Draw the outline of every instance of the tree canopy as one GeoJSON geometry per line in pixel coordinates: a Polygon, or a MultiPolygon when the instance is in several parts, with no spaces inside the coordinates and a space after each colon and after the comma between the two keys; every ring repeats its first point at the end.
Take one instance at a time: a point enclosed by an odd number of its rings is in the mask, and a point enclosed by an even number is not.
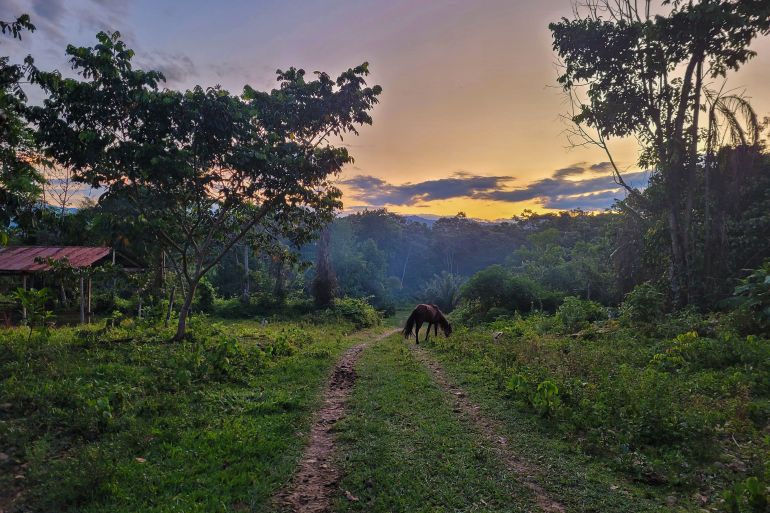
{"type": "Polygon", "coordinates": [[[186,314],[200,280],[220,261],[225,253],[248,234],[263,249],[269,251],[281,237],[301,245],[333,218],[341,193],[330,181],[351,158],[346,148],[332,145],[330,137],[356,132],[356,126],[373,122],[368,112],[376,103],[381,87],[367,87],[364,78],[369,72],[366,63],[346,71],[335,80],[320,71],[312,81],[305,80],[305,71],[293,68],[277,72],[279,88],[263,93],[246,86],[242,95],[237,97],[218,87],[196,87],[185,92],[158,89],[164,78],[161,73],[132,68],[133,53],[116,34],[98,33],[95,47],[67,47],[71,63],[82,79],[65,79],[57,72],[35,71],[34,78],[47,95],[43,106],[33,108],[31,118],[38,126],[37,137],[45,152],[61,165],[72,167],[78,179],[107,190],[104,197],[125,197],[135,212],[173,258],[186,282],[187,292],[180,316],[177,337],[184,336],[186,314]]]}

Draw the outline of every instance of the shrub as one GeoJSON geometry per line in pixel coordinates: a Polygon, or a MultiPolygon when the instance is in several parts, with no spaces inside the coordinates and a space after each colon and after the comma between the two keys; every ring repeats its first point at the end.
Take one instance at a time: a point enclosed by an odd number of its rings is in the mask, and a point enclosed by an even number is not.
{"type": "Polygon", "coordinates": [[[725,502],[726,510],[730,513],[766,513],[770,507],[770,486],[766,483],[762,482],[759,478],[752,476],[736,484],[732,490],[728,490],[722,495],[725,502]]]}
{"type": "Polygon", "coordinates": [[[749,275],[740,281],[739,285],[735,288],[732,301],[736,305],[749,310],[754,316],[755,321],[761,330],[770,330],[770,259],[767,259],[760,268],[750,271],[749,275]]]}
{"type": "Polygon", "coordinates": [[[506,309],[510,311],[527,312],[531,310],[534,303],[538,302],[538,286],[531,279],[521,276],[516,276],[506,269],[499,265],[493,265],[473,275],[461,289],[461,298],[467,302],[474,302],[478,308],[478,313],[483,317],[492,308],[497,307],[506,309]]]}
{"type": "Polygon", "coordinates": [[[637,286],[630,292],[625,297],[620,309],[622,319],[631,324],[647,323],[651,323],[660,318],[663,312],[664,302],[664,295],[655,287],[649,283],[644,283],[637,286]]]}
{"type": "Polygon", "coordinates": [[[460,276],[443,271],[441,275],[434,274],[430,281],[427,282],[421,291],[419,296],[420,300],[426,303],[438,305],[441,310],[445,313],[449,313],[456,307],[460,300],[460,292],[464,279],[460,276]]]}
{"type": "Polygon", "coordinates": [[[25,322],[30,326],[30,338],[32,333],[32,327],[37,326],[40,331],[40,335],[47,340],[49,333],[48,323],[54,318],[52,311],[47,310],[46,305],[50,298],[49,288],[45,288],[37,290],[33,289],[26,290],[19,288],[14,293],[15,298],[26,312],[26,318],[25,322]]]}
{"type": "Polygon", "coordinates": [[[331,311],[337,316],[352,323],[359,329],[379,325],[380,321],[380,317],[376,310],[364,298],[354,298],[346,297],[334,300],[331,311]]]}
{"type": "Polygon", "coordinates": [[[568,332],[575,332],[585,328],[591,322],[606,318],[606,314],[602,306],[596,302],[583,300],[573,296],[565,297],[561,306],[557,309],[556,316],[557,321],[561,323],[568,332]]]}
{"type": "Polygon", "coordinates": [[[512,312],[506,308],[502,307],[492,307],[486,312],[485,320],[490,321],[494,321],[499,319],[503,319],[507,318],[511,316],[512,312]]]}
{"type": "Polygon", "coordinates": [[[196,289],[195,293],[194,310],[199,312],[210,313],[214,310],[215,290],[212,284],[208,280],[203,278],[196,289]]]}

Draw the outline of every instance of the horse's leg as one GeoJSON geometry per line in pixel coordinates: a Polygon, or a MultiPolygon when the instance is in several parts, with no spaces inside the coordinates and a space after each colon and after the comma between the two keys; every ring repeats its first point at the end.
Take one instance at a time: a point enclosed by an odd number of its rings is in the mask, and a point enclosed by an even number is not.
{"type": "Polygon", "coordinates": [[[437,338],[438,334],[438,323],[434,324],[434,334],[437,338]]]}
{"type": "Polygon", "coordinates": [[[428,342],[429,335],[431,328],[431,322],[428,322],[425,339],[425,342],[428,342]]]}
{"type": "Polygon", "coordinates": [[[415,330],[416,344],[419,344],[419,332],[421,328],[422,324],[422,322],[420,321],[418,321],[415,327],[416,328],[415,330]]]}

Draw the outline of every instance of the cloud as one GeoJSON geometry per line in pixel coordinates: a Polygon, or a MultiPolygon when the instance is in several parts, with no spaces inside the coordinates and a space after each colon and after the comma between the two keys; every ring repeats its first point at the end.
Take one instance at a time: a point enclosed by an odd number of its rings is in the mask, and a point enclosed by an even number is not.
{"type": "MultiPolygon", "coordinates": [[[[457,198],[514,203],[528,201],[536,201],[546,208],[565,210],[579,208],[587,210],[599,210],[611,206],[615,200],[626,197],[626,191],[616,183],[610,173],[611,165],[607,161],[591,165],[580,163],[554,171],[551,177],[536,181],[520,188],[508,189],[514,178],[510,176],[481,176],[465,171],[457,172],[448,178],[398,185],[391,184],[380,178],[367,175],[357,175],[340,183],[350,189],[352,197],[371,206],[397,205],[422,206],[431,201],[457,198]],[[586,174],[593,175],[580,179],[570,178],[586,174]]],[[[649,178],[649,173],[645,171],[624,173],[624,179],[631,187],[644,188],[649,178]]]]}
{"type": "Polygon", "coordinates": [[[613,169],[611,163],[607,161],[603,161],[605,162],[600,162],[592,165],[588,168],[593,172],[598,173],[611,173],[613,169]]]}
{"type": "Polygon", "coordinates": [[[183,54],[171,54],[156,51],[151,54],[149,52],[145,52],[140,56],[137,52],[136,65],[146,70],[154,70],[162,72],[166,79],[168,85],[171,86],[184,82],[189,78],[196,74],[196,68],[194,63],[191,58],[183,54]]]}
{"type": "MultiPolygon", "coordinates": [[[[617,197],[625,196],[620,186],[615,182],[611,176],[604,176],[578,180],[569,180],[555,173],[552,177],[537,181],[518,189],[489,191],[474,195],[478,199],[486,199],[500,201],[515,202],[533,200],[540,200],[543,205],[556,204],[570,198],[578,198],[584,195],[589,195],[602,192],[606,193],[611,192],[617,197]]],[[[624,179],[632,186],[641,186],[646,182],[647,172],[641,171],[625,174],[624,179]]]]}
{"type": "Polygon", "coordinates": [[[417,203],[463,197],[471,197],[478,194],[496,191],[515,178],[508,176],[480,176],[464,171],[460,171],[447,178],[397,185],[390,184],[377,177],[365,175],[357,175],[340,183],[352,190],[352,196],[371,205],[413,205],[417,203]]]}
{"type": "Polygon", "coordinates": [[[608,174],[612,172],[612,167],[610,162],[605,161],[589,165],[585,162],[581,162],[573,164],[572,165],[555,171],[552,176],[555,178],[563,178],[570,176],[582,175],[586,173],[599,174],[608,174]]]}
{"type": "Polygon", "coordinates": [[[574,175],[578,175],[582,174],[587,170],[580,164],[575,164],[575,165],[568,167],[556,170],[553,175],[554,177],[561,178],[574,175]]]}

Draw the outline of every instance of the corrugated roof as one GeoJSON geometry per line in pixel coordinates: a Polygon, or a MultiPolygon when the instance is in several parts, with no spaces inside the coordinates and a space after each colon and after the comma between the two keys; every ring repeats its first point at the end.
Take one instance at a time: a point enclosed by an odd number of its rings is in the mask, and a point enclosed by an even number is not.
{"type": "Polygon", "coordinates": [[[16,246],[14,247],[0,248],[0,273],[30,273],[46,271],[51,267],[44,263],[40,263],[35,260],[51,258],[55,260],[67,259],[70,265],[74,267],[85,267],[89,266],[110,254],[112,248],[106,247],[94,247],[72,246],[55,247],[47,246],[16,246]]]}

